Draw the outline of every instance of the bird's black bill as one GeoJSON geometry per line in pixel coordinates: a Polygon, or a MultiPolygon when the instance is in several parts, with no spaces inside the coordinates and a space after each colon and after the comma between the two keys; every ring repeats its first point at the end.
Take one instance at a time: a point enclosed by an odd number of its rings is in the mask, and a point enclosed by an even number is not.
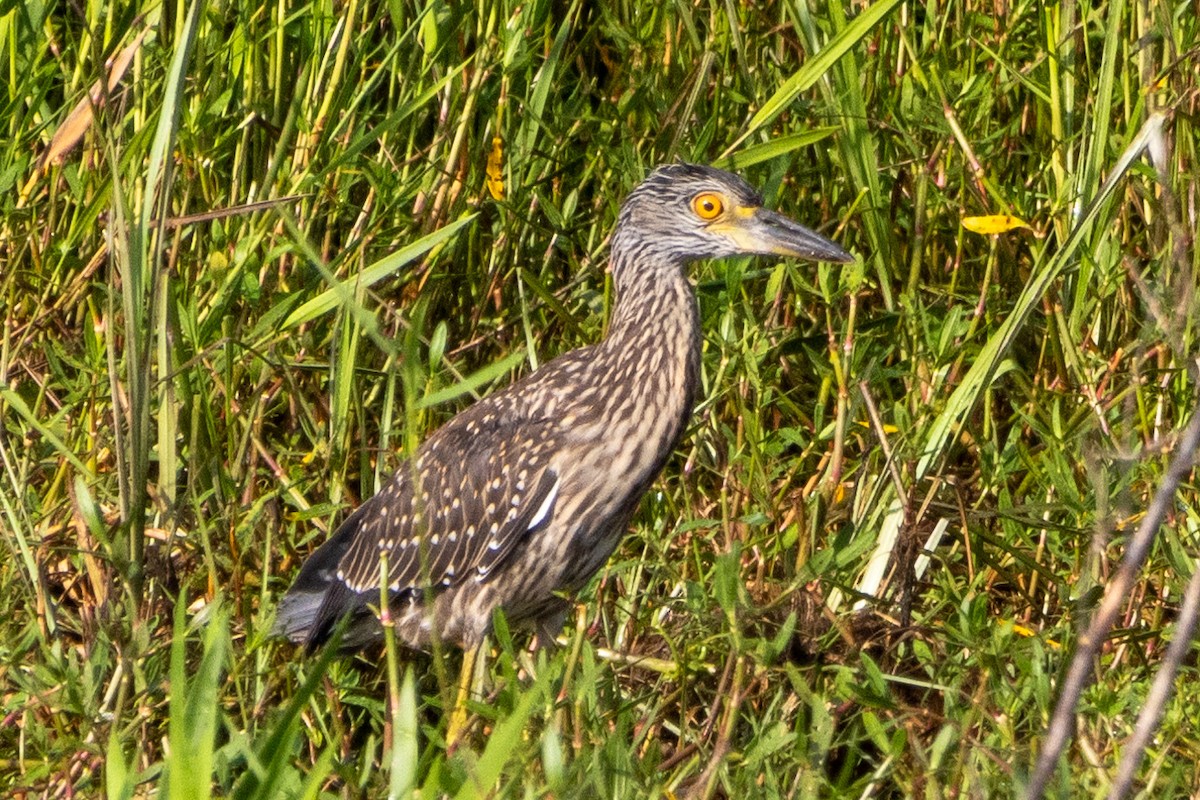
{"type": "Polygon", "coordinates": [[[751,218],[748,232],[756,239],[763,252],[812,260],[839,263],[851,263],[855,258],[834,242],[778,213],[759,207],[751,218]]]}

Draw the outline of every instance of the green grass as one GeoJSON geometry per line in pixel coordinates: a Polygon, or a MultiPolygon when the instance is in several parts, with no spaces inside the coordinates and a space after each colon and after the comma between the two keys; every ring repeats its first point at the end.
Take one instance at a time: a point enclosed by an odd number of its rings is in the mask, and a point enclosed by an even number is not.
{"type": "MultiPolygon", "coordinates": [[[[899,4],[662,2],[325,3],[297,4],[0,4],[0,309],[0,794],[22,797],[381,797],[661,797],[1002,797],[1017,794],[1037,755],[1071,651],[1165,471],[1174,440],[1196,408],[1197,17],[1191,3],[1009,3],[899,4]],[[705,333],[702,401],[688,435],[554,653],[525,654],[523,638],[496,635],[476,737],[451,754],[443,742],[458,654],[312,658],[267,637],[274,607],[305,555],[435,427],[471,401],[565,350],[600,338],[614,297],[602,266],[619,199],[655,164],[678,158],[737,167],[782,211],[835,235],[863,258],[850,269],[761,260],[706,264],[694,272],[705,333]],[[963,229],[962,216],[1013,213],[1032,226],[989,238],[963,229]],[[896,535],[877,596],[859,594],[860,580],[886,531],[896,535]],[[72,113],[124,49],[127,68],[87,113],[72,113]],[[1131,143],[1162,114],[1161,174],[1131,143]],[[504,199],[494,199],[485,181],[493,137],[502,139],[504,199]],[[913,568],[933,531],[944,533],[919,578],[913,568]]],[[[1200,492],[1185,481],[1078,706],[1077,730],[1051,786],[1057,796],[1105,796],[1168,642],[1199,550],[1200,492]]],[[[1145,797],[1193,797],[1200,780],[1195,646],[1136,779],[1145,797]]]]}

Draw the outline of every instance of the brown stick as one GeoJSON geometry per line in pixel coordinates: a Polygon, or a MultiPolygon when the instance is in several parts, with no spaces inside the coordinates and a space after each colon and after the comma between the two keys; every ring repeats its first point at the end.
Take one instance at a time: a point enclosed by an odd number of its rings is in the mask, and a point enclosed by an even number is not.
{"type": "Polygon", "coordinates": [[[1142,521],[1130,542],[1114,579],[1110,585],[1086,632],[1081,636],[1062,685],[1062,689],[1048,728],[1044,745],[1027,788],[1026,797],[1030,800],[1040,800],[1073,729],[1074,711],[1083,689],[1088,685],[1093,663],[1128,597],[1130,589],[1149,552],[1159,527],[1170,509],[1178,486],[1187,477],[1196,461],[1196,454],[1200,444],[1200,410],[1193,410],[1193,416],[1177,443],[1175,453],[1142,521]]]}

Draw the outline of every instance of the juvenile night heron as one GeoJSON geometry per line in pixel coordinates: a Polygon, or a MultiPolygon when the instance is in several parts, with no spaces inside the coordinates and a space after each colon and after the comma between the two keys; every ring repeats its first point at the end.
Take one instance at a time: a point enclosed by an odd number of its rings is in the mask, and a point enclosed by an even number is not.
{"type": "Polygon", "coordinates": [[[702,165],[672,164],[657,168],[624,200],[611,242],[610,268],[618,297],[607,337],[597,344],[565,353],[519,381],[477,402],[438,429],[377,495],[363,503],[306,562],[278,609],[276,631],[311,648],[321,645],[343,617],[350,616],[342,645],[355,648],[380,638],[381,579],[386,568],[388,610],[399,640],[415,648],[425,648],[434,636],[472,651],[490,631],[494,609],[501,608],[510,624],[535,629],[540,641],[558,634],[569,605],[565,598],[582,587],[606,562],[626,530],[635,509],[681,437],[697,394],[700,341],[696,300],[683,268],[692,261],[746,254],[761,254],[845,263],[852,257],[831,241],[762,206],[762,197],[738,176],[702,165]]]}

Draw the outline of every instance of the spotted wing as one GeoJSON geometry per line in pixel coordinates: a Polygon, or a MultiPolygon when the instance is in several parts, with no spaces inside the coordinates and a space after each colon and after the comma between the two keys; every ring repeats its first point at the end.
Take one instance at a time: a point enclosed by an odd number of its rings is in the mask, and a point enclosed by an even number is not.
{"type": "Polygon", "coordinates": [[[295,640],[319,645],[341,616],[379,598],[383,559],[386,563],[389,593],[393,595],[437,590],[468,579],[483,581],[552,516],[560,479],[548,460],[559,444],[549,422],[525,419],[506,421],[499,414],[477,406],[448,423],[426,442],[413,462],[403,465],[379,493],[362,504],[305,564],[280,608],[277,630],[295,640]]]}
{"type": "Polygon", "coordinates": [[[500,429],[471,437],[444,430],[423,449],[414,463],[402,467],[383,490],[364,504],[344,523],[357,529],[353,542],[339,562],[338,578],[354,592],[379,591],[382,553],[387,558],[389,587],[392,592],[417,591],[453,585],[472,576],[482,580],[550,516],[557,494],[558,476],[546,462],[546,439],[539,448],[528,448],[528,438],[500,429]]]}

